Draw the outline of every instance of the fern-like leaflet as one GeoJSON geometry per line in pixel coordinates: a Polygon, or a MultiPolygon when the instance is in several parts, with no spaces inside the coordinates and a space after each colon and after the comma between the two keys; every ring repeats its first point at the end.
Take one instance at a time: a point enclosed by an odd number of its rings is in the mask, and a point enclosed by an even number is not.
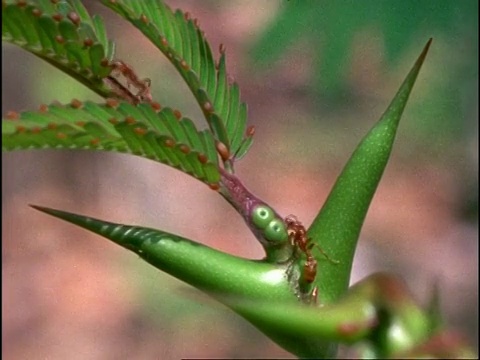
{"type": "Polygon", "coordinates": [[[66,106],[54,104],[42,107],[39,111],[24,112],[20,114],[10,113],[10,119],[2,121],[2,149],[7,151],[16,149],[45,148],[93,149],[129,153],[158,161],[180,170],[216,188],[220,178],[214,139],[209,131],[198,131],[192,121],[187,118],[178,119],[175,111],[169,108],[161,108],[156,104],[140,104],[136,106],[126,102],[109,99],[106,104],[101,105],[90,102],[83,103],[77,100],[66,106]]]}
{"type": "Polygon", "coordinates": [[[98,16],[91,17],[79,0],[59,1],[38,0],[33,2],[8,0],[2,0],[2,40],[19,46],[46,61],[71,76],[103,97],[115,97],[115,92],[102,80],[111,74],[112,69],[109,62],[114,58],[115,43],[108,39],[102,19],[98,16]]]}
{"type": "Polygon", "coordinates": [[[210,47],[196,20],[191,18],[189,14],[178,10],[174,12],[160,0],[141,1],[135,0],[102,0],[103,3],[129,21],[146,35],[167,57],[184,79],[195,97],[216,139],[228,149],[228,159],[223,160],[227,170],[232,170],[233,161],[241,158],[246,154],[253,142],[253,129],[247,129],[247,108],[245,103],[241,103],[238,85],[234,83],[230,85],[227,80],[225,50],[224,46],[220,46],[220,58],[216,65],[210,47]]]}

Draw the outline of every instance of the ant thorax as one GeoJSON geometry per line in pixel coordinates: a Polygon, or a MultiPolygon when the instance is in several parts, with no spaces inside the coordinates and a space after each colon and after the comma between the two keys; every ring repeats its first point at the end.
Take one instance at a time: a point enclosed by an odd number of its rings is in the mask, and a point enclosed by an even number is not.
{"type": "Polygon", "coordinates": [[[309,239],[308,239],[306,230],[302,223],[293,215],[288,215],[285,219],[285,223],[287,227],[287,230],[291,244],[299,249],[303,252],[308,256],[309,250],[310,250],[308,246],[309,239]]]}

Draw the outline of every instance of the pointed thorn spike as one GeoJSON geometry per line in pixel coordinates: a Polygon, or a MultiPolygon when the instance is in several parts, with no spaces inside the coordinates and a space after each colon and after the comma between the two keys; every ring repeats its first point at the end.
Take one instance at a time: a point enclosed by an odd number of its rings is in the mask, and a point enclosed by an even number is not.
{"type": "Polygon", "coordinates": [[[41,212],[48,214],[55,217],[59,217],[63,214],[70,214],[65,212],[51,208],[46,207],[32,204],[29,204],[30,207],[41,212]]]}
{"type": "Polygon", "coordinates": [[[47,212],[48,208],[43,207],[38,205],[30,204],[27,205],[34,209],[42,212],[47,212]]]}
{"type": "Polygon", "coordinates": [[[417,60],[416,64],[414,65],[418,65],[423,63],[428,52],[430,47],[433,40],[433,38],[430,38],[424,47],[423,51],[422,52],[417,60]]]}
{"type": "Polygon", "coordinates": [[[102,229],[103,225],[113,225],[110,223],[86,216],[64,211],[36,205],[29,204],[29,206],[37,210],[60,219],[81,227],[88,230],[103,236],[102,229]]]}

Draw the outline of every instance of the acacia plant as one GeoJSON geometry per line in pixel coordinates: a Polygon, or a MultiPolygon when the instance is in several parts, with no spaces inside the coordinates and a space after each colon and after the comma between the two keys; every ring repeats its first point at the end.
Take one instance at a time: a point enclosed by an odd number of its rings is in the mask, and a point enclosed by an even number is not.
{"type": "Polygon", "coordinates": [[[322,358],[335,356],[338,344],[363,344],[364,356],[377,357],[416,356],[451,357],[468,356],[472,351],[452,333],[444,329],[434,303],[425,310],[414,301],[402,280],[390,274],[375,274],[348,289],[355,248],[365,215],[390,155],[399,121],[430,44],[429,40],[386,111],[360,143],[340,174],[327,200],[308,229],[293,214],[284,218],[270,206],[247,190],[235,173],[235,166],[251,148],[255,128],[247,126],[247,107],[240,99],[238,86],[227,79],[225,47],[221,44],[217,60],[196,20],[188,13],[173,11],[160,0],[102,0],[103,4],[139,29],[173,65],[188,86],[202,111],[208,127],[199,130],[192,120],[172,108],[160,106],[150,92],[150,81],[139,77],[133,68],[115,56],[115,44],[107,35],[101,17],[90,15],[79,0],[2,0],[2,39],[19,46],[48,62],[88,87],[106,100],[102,104],[74,99],[68,104],[43,105],[37,111],[9,112],[2,122],[2,150],[7,151],[29,149],[82,149],[128,153],[165,164],[196,178],[228,201],[244,220],[265,251],[264,260],[252,260],[233,256],[165,231],[113,223],[36,205],[32,207],[96,233],[133,252],[157,268],[199,289],[221,302],[251,323],[282,347],[301,358],[322,358]]]}

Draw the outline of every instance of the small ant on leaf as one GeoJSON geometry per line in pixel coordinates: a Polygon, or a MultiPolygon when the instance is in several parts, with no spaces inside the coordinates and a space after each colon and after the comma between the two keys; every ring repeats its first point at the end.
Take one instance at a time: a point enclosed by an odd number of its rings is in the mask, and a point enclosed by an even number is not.
{"type": "MultiPolygon", "coordinates": [[[[311,251],[315,244],[311,242],[307,235],[307,231],[301,222],[293,215],[288,215],[285,219],[285,223],[287,227],[287,230],[291,244],[304,253],[306,257],[306,260],[303,269],[303,280],[308,284],[313,283],[316,277],[317,271],[317,261],[311,251]]],[[[318,289],[315,285],[310,295],[310,299],[316,304],[318,293],[318,289]]],[[[331,259],[328,256],[321,248],[317,246],[322,254],[330,261],[334,263],[339,263],[331,259]]]]}
{"type": "Polygon", "coordinates": [[[121,61],[115,61],[110,64],[112,67],[112,75],[122,75],[126,80],[126,87],[119,83],[113,76],[109,76],[109,80],[113,85],[114,89],[121,95],[122,95],[135,104],[141,103],[143,102],[152,103],[153,100],[150,92],[151,80],[149,79],[139,79],[132,67],[121,61]],[[129,90],[132,85],[137,91],[135,95],[129,90]]]}

